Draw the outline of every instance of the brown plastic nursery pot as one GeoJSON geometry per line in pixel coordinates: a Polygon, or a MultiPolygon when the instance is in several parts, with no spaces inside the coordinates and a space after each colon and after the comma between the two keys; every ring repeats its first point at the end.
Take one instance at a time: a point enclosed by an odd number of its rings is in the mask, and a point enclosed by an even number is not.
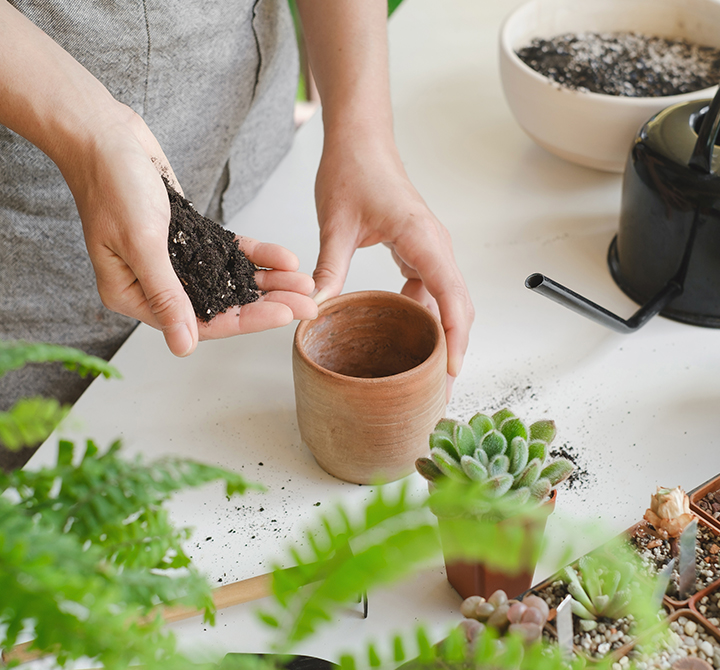
{"type": "Polygon", "coordinates": [[[406,296],[382,291],[365,291],[342,295],[322,303],[316,320],[301,322],[295,332],[293,348],[293,370],[298,424],[302,440],[325,471],[343,480],[360,484],[394,481],[413,472],[415,460],[427,452],[428,436],[445,413],[447,356],[444,333],[439,321],[428,309],[406,296]]]}
{"type": "MultiPolygon", "coordinates": [[[[503,590],[509,598],[514,598],[525,592],[531,587],[534,573],[536,566],[527,564],[518,572],[514,574],[492,569],[480,562],[472,563],[461,561],[449,561],[445,559],[447,580],[463,599],[476,595],[487,598],[498,589],[503,590]]],[[[550,499],[541,506],[542,514],[535,519],[528,521],[526,525],[529,535],[531,530],[540,537],[544,532],[548,517],[554,509],[558,491],[553,490],[550,499]]],[[[445,521],[439,517],[438,522],[442,537],[445,521]]]]}
{"type": "Polygon", "coordinates": [[[688,495],[690,502],[690,508],[692,512],[707,522],[707,524],[720,533],[720,519],[715,518],[699,507],[698,502],[704,498],[708,493],[720,491],[720,475],[718,475],[691,491],[688,495]]]}

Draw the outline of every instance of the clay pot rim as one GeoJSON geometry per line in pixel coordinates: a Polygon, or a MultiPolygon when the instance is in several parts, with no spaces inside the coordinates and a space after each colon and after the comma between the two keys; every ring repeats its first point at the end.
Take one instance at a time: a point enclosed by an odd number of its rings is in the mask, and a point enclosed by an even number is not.
{"type": "Polygon", "coordinates": [[[294,350],[306,364],[319,374],[339,380],[352,380],[355,384],[374,385],[386,383],[390,380],[395,381],[402,381],[423,372],[427,367],[432,367],[437,363],[437,359],[443,356],[446,347],[444,331],[441,324],[435,315],[425,306],[413,299],[401,294],[388,291],[374,290],[367,290],[342,294],[324,301],[319,307],[318,319],[325,312],[339,304],[346,305],[351,305],[371,299],[383,299],[391,303],[398,303],[415,310],[427,318],[432,323],[436,337],[436,342],[429,356],[420,364],[408,370],[392,375],[368,378],[345,375],[322,367],[310,358],[301,343],[305,335],[315,320],[302,320],[296,329],[293,341],[294,350]]]}

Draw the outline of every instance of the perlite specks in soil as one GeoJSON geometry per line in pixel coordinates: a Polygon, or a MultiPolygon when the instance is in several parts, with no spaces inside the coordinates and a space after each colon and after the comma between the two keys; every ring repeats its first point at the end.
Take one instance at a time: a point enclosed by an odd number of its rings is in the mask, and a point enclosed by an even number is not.
{"type": "Polygon", "coordinates": [[[518,50],[517,54],[529,67],[562,86],[580,91],[627,97],[654,97],[675,95],[703,89],[716,85],[720,79],[720,49],[679,40],[674,40],[631,32],[600,33],[596,32],[565,33],[550,39],[536,38],[528,45],[518,50]]]}

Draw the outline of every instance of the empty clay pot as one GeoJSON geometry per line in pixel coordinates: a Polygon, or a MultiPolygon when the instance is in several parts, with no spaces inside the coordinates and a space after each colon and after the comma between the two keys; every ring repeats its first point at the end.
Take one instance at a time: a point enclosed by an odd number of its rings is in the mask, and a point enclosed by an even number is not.
{"type": "Polygon", "coordinates": [[[332,475],[349,482],[364,484],[393,481],[414,471],[414,461],[428,452],[428,436],[444,413],[446,402],[446,343],[441,325],[432,313],[414,300],[399,294],[379,291],[364,291],[339,296],[322,303],[316,320],[300,322],[295,334],[293,350],[293,369],[298,423],[301,437],[321,467],[332,475]]]}

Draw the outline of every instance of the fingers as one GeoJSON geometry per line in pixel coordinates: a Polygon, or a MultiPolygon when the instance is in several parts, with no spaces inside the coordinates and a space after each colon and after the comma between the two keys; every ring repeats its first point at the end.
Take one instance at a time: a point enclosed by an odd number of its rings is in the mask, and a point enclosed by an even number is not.
{"type": "Polygon", "coordinates": [[[201,340],[208,340],[232,337],[237,335],[263,331],[285,326],[293,321],[293,313],[291,308],[284,304],[271,302],[258,302],[231,309],[214,317],[209,323],[199,323],[199,336],[201,340]]]}
{"type": "Polygon", "coordinates": [[[249,260],[259,267],[268,268],[291,272],[295,272],[299,267],[299,261],[296,255],[282,246],[276,244],[260,242],[251,238],[236,236],[238,244],[249,260]]]}
{"type": "Polygon", "coordinates": [[[255,274],[255,279],[259,289],[264,292],[277,291],[290,291],[308,296],[313,290],[315,285],[313,279],[308,275],[303,273],[274,270],[258,270],[255,274]]]}
{"type": "Polygon", "coordinates": [[[273,291],[261,297],[258,301],[239,307],[235,307],[215,317],[207,324],[203,323],[199,324],[199,336],[201,340],[217,339],[230,337],[241,334],[253,333],[285,326],[297,319],[314,319],[317,315],[317,305],[310,297],[290,291],[273,291]]]}
{"type": "MultiPolygon", "coordinates": [[[[459,373],[468,343],[468,338],[463,336],[466,331],[463,323],[457,328],[452,322],[452,317],[443,319],[438,303],[425,287],[422,281],[418,279],[411,279],[406,282],[401,291],[402,294],[412,298],[429,309],[441,320],[445,333],[448,353],[447,401],[450,401],[453,383],[455,378],[459,373]],[[451,357],[455,357],[453,361],[449,361],[451,357]]],[[[472,321],[472,314],[468,326],[472,321]]]]}
{"type": "Polygon", "coordinates": [[[469,333],[474,317],[474,308],[463,278],[455,263],[449,243],[442,244],[443,236],[436,240],[431,234],[425,239],[418,233],[410,244],[400,239],[394,248],[394,256],[399,263],[405,277],[419,277],[408,279],[403,292],[413,297],[433,310],[430,297],[435,301],[445,333],[448,351],[448,373],[455,378],[459,374],[469,342],[469,333]]]}
{"type": "Polygon", "coordinates": [[[357,247],[354,235],[347,234],[341,227],[326,225],[321,229],[320,248],[316,265],[313,275],[315,286],[313,297],[316,303],[320,304],[329,298],[339,295],[342,290],[350,265],[353,255],[357,247]]]}
{"type": "Polygon", "coordinates": [[[198,339],[197,321],[191,303],[171,265],[167,252],[167,248],[164,244],[162,248],[136,259],[132,266],[146,300],[146,315],[141,319],[162,331],[168,347],[173,354],[180,357],[190,355],[197,345],[198,339]]]}
{"type": "Polygon", "coordinates": [[[402,288],[401,293],[413,299],[427,308],[439,319],[441,316],[437,302],[427,290],[421,280],[419,279],[409,279],[402,288]]]}

